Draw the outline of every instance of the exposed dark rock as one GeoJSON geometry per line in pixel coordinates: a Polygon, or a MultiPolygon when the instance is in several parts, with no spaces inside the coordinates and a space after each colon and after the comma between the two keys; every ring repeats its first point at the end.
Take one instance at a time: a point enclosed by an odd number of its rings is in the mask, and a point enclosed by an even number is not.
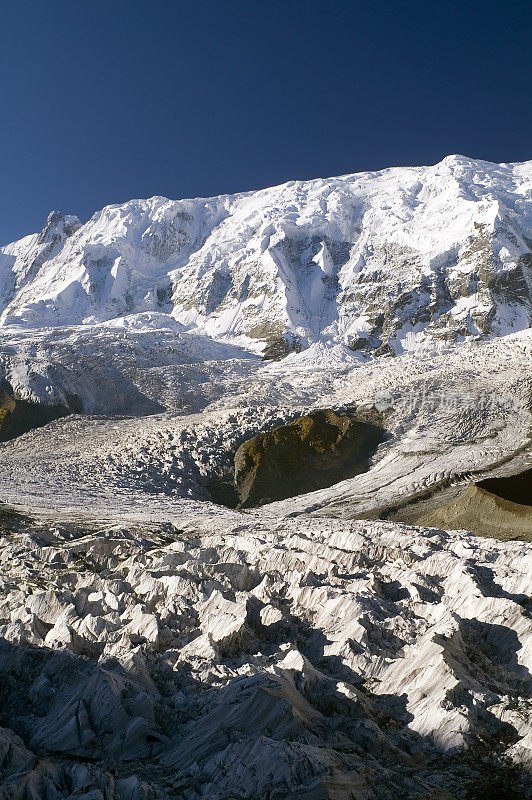
{"type": "Polygon", "coordinates": [[[386,342],[382,344],[375,350],[374,355],[377,357],[392,357],[396,355],[394,350],[389,343],[386,342]]]}
{"type": "Polygon", "coordinates": [[[240,508],[251,507],[326,487],[365,471],[368,467],[370,457],[384,436],[384,430],[371,422],[358,420],[353,414],[339,413],[332,410],[323,410],[301,417],[286,425],[259,434],[241,445],[235,454],[235,482],[240,500],[240,508]]]}
{"type": "Polygon", "coordinates": [[[206,487],[213,502],[231,508],[236,508],[239,502],[239,497],[233,481],[229,478],[225,476],[216,476],[207,482],[206,487]]]}
{"type": "Polygon", "coordinates": [[[356,337],[348,344],[349,348],[353,351],[357,351],[370,348],[370,343],[368,339],[364,337],[356,337]]]}
{"type": "Polygon", "coordinates": [[[0,443],[12,439],[34,428],[40,427],[55,419],[71,413],[64,405],[48,405],[27,401],[16,397],[5,388],[0,390],[0,443]]]}
{"type": "Polygon", "coordinates": [[[301,351],[301,344],[298,338],[294,337],[292,341],[288,341],[288,339],[282,336],[270,339],[263,352],[263,358],[266,360],[281,360],[292,352],[296,352],[297,353],[301,351]]]}
{"type": "Polygon", "coordinates": [[[496,478],[489,478],[479,482],[478,487],[500,498],[515,503],[530,506],[532,514],[532,468],[520,473],[504,477],[496,478]]]}
{"type": "Polygon", "coordinates": [[[50,243],[53,247],[63,239],[67,238],[77,231],[81,227],[81,223],[78,218],[74,216],[66,217],[59,211],[52,211],[48,216],[44,226],[38,237],[38,244],[50,243]]]}

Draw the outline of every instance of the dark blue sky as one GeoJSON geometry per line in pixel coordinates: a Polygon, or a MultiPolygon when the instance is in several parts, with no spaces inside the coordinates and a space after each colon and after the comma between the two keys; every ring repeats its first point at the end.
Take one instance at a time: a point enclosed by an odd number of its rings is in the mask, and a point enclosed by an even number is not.
{"type": "Polygon", "coordinates": [[[142,0],[0,0],[0,242],[4,243],[41,228],[51,208],[77,214],[84,220],[105,204],[158,194],[175,198],[206,195],[260,188],[290,179],[334,175],[395,165],[434,163],[452,152],[497,161],[532,159],[531,121],[532,2],[434,2],[274,0],[142,0]]]}

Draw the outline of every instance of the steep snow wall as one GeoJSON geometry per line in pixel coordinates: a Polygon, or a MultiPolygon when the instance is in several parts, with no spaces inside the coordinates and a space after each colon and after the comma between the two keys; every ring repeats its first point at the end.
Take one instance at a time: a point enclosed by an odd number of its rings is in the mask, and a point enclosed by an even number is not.
{"type": "Polygon", "coordinates": [[[41,234],[29,236],[0,250],[0,325],[51,326],[99,322],[151,310],[169,315],[187,327],[217,338],[230,338],[259,351],[284,337],[290,346],[304,346],[319,340],[346,343],[362,351],[387,355],[411,349],[427,338],[460,339],[471,335],[500,334],[528,328],[531,316],[532,258],[532,162],[499,165],[452,155],[433,167],[401,168],[303,182],[298,180],[260,191],[202,199],[174,201],[159,197],[106,207],[82,226],[76,218],[51,214],[41,234]]]}

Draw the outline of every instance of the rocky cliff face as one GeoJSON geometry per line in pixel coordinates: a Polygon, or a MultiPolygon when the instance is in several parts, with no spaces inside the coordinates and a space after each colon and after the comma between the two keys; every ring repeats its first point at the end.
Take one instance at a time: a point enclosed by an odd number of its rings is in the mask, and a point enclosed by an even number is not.
{"type": "Polygon", "coordinates": [[[365,354],[394,355],[431,339],[452,340],[524,329],[530,324],[532,304],[532,162],[503,166],[452,155],[433,167],[399,168],[306,182],[294,181],[267,190],[207,199],[172,201],[158,197],[105,208],[81,227],[77,218],[51,214],[43,231],[0,250],[0,324],[46,325],[91,323],[147,311],[158,311],[199,332],[240,342],[249,348],[278,355],[319,340],[344,343],[365,354]]]}

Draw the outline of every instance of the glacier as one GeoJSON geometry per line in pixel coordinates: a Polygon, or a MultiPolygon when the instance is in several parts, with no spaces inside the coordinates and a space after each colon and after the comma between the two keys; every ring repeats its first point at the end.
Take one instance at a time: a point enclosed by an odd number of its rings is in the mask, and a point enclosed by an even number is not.
{"type": "Polygon", "coordinates": [[[0,444],[0,798],[7,800],[457,800],[531,798],[532,749],[531,537],[492,538],[400,520],[400,513],[460,494],[475,481],[522,472],[532,467],[532,162],[502,165],[453,155],[432,167],[400,168],[308,181],[234,195],[177,201],[159,197],[106,207],[87,222],[53,211],[42,231],[0,248],[0,377],[5,390],[29,402],[64,408],[70,413],[0,444]],[[256,434],[324,408],[379,412],[387,430],[366,471],[323,489],[239,512],[213,501],[212,483],[229,478],[237,446],[256,434]]]}

